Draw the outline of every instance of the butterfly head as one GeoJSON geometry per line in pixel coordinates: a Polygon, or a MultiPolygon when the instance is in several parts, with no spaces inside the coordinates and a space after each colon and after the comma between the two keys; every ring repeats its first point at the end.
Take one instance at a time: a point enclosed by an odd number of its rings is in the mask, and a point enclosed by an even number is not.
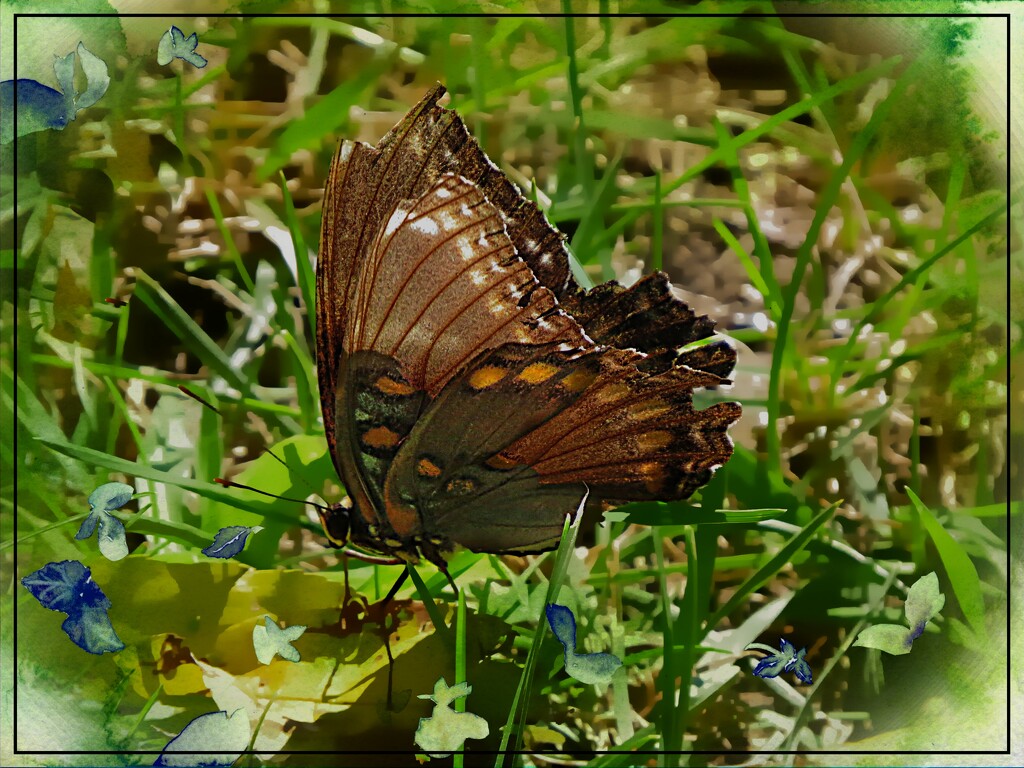
{"type": "Polygon", "coordinates": [[[351,529],[351,507],[346,498],[345,502],[334,504],[327,508],[321,508],[319,516],[325,535],[332,547],[343,548],[348,542],[351,529]]]}
{"type": "Polygon", "coordinates": [[[416,536],[411,539],[400,538],[392,530],[384,530],[378,525],[366,522],[365,518],[354,508],[350,499],[346,498],[341,502],[322,509],[319,514],[324,533],[330,545],[337,549],[347,549],[350,544],[360,548],[415,564],[424,558],[443,567],[455,547],[447,538],[434,536],[416,536]]]}

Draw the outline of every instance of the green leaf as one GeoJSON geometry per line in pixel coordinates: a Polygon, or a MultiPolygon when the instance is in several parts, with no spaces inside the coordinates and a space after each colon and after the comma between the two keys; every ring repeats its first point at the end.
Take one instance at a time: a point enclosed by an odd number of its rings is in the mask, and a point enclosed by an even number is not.
{"type": "Polygon", "coordinates": [[[940,612],[945,602],[945,597],[941,594],[936,573],[931,572],[918,580],[909,590],[905,605],[906,620],[911,629],[925,624],[940,612]]]}
{"type": "Polygon", "coordinates": [[[722,509],[707,511],[702,508],[683,502],[644,501],[631,503],[604,513],[604,521],[651,526],[661,526],[685,524],[701,524],[754,523],[764,520],[778,518],[785,514],[787,510],[780,508],[774,508],[731,510],[722,509]]]}
{"type": "Polygon", "coordinates": [[[893,655],[905,655],[911,651],[911,631],[904,626],[889,624],[878,624],[867,628],[860,633],[854,642],[852,646],[878,649],[893,655]]]}
{"type": "Polygon", "coordinates": [[[908,486],[907,493],[919,515],[923,526],[932,539],[948,575],[961,609],[968,624],[982,640],[986,635],[984,616],[984,604],[979,577],[976,568],[968,555],[950,534],[946,531],[914,492],[908,486]]]}

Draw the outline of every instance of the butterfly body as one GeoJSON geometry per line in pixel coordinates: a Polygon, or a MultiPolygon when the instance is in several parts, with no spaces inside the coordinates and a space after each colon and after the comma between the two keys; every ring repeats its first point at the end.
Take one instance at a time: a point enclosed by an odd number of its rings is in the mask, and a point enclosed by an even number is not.
{"type": "Polygon", "coordinates": [[[574,511],[589,488],[602,500],[686,498],[732,453],[726,429],[739,416],[739,405],[721,402],[699,412],[692,408],[693,389],[724,384],[736,354],[722,341],[679,352],[679,348],[712,335],[712,324],[674,298],[664,274],[650,276],[628,289],[612,284],[585,293],[573,282],[562,237],[485,156],[455,113],[436,104],[445,91],[439,85],[375,147],[345,141],[334,161],[326,191],[317,284],[318,372],[326,435],[351,504],[336,507],[325,523],[328,537],[413,562],[423,557],[442,566],[455,545],[493,553],[542,551],[556,545],[565,515],[574,511]]]}

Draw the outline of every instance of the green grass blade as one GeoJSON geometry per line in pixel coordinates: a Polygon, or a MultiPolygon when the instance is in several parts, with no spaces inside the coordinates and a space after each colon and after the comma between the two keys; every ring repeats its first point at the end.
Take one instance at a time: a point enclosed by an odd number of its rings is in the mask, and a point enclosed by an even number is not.
{"type": "Polygon", "coordinates": [[[305,305],[307,320],[310,332],[309,339],[316,339],[315,318],[315,277],[312,265],[308,256],[308,250],[299,224],[292,197],[285,176],[281,172],[280,177],[284,209],[284,220],[291,236],[296,259],[298,286],[305,305]]]}
{"type": "MultiPolygon", "coordinates": [[[[678,750],[682,742],[682,735],[676,731],[676,691],[675,680],[678,675],[675,665],[676,655],[673,651],[675,646],[672,616],[672,602],[668,585],[663,548],[660,543],[664,538],[661,527],[653,526],[650,533],[654,546],[654,551],[661,605],[662,627],[663,665],[658,677],[658,686],[661,691],[661,701],[658,711],[662,749],[669,753],[678,750]]],[[[666,753],[664,765],[678,765],[678,758],[666,753]]]]}
{"type": "Polygon", "coordinates": [[[451,642],[451,628],[447,625],[430,592],[419,573],[413,565],[407,563],[406,568],[420,598],[437,632],[448,641],[451,642]]]}
{"type": "MultiPolygon", "coordinates": [[[[455,646],[455,677],[453,685],[457,685],[466,680],[466,610],[465,599],[463,590],[459,588],[458,593],[455,646]]],[[[464,754],[465,746],[453,755],[453,768],[462,768],[464,761],[464,754]]],[[[466,697],[459,697],[454,704],[455,712],[466,712],[466,697]]]]}
{"type": "Polygon", "coordinates": [[[942,526],[927,507],[909,487],[907,493],[920,518],[922,524],[934,543],[966,620],[979,639],[984,640],[987,635],[984,618],[984,603],[979,576],[975,567],[969,556],[955,539],[942,526]]]}
{"type": "Polygon", "coordinates": [[[233,235],[227,225],[218,199],[213,189],[208,186],[205,190],[205,195],[218,230],[225,244],[225,248],[231,261],[234,265],[247,291],[251,294],[255,294],[255,286],[242,261],[241,255],[234,241],[233,235]]]}
{"type": "Polygon", "coordinates": [[[142,270],[136,269],[132,271],[135,278],[135,295],[176,335],[179,340],[205,364],[232,386],[245,393],[249,393],[250,389],[221,348],[206,333],[173,299],[160,285],[142,270]]]}
{"type": "Polygon", "coordinates": [[[723,618],[727,616],[753,592],[762,586],[797,553],[802,550],[825,522],[831,518],[839,503],[836,502],[816,515],[773,556],[742,584],[727,602],[705,622],[705,632],[713,629],[723,618]]]}
{"type": "MultiPolygon", "coordinates": [[[[57,452],[78,460],[91,467],[101,467],[133,477],[139,477],[191,491],[203,497],[240,510],[275,519],[282,522],[301,524],[293,515],[276,513],[264,506],[246,501],[238,492],[213,483],[206,483],[159,470],[147,465],[119,458],[96,450],[66,442],[37,437],[38,442],[57,452]]],[[[315,531],[318,527],[309,522],[308,527],[315,531]]]]}
{"type": "MultiPolygon", "coordinates": [[[[815,107],[886,75],[902,61],[902,57],[895,56],[841,81],[769,117],[756,127],[744,132],[730,141],[731,151],[735,152],[775,130],[780,126],[806,113],[815,107]]],[[[672,181],[663,191],[666,196],[721,161],[729,150],[720,145],[672,181]]],[[[633,209],[608,228],[608,236],[613,239],[617,237],[643,213],[633,209]]]]}
{"type": "Polygon", "coordinates": [[[882,296],[873,302],[868,312],[863,315],[854,326],[845,345],[835,356],[832,363],[833,374],[832,379],[834,387],[864,327],[870,323],[874,323],[882,312],[888,307],[893,306],[893,301],[900,291],[914,283],[943,257],[952,252],[978,232],[994,222],[1007,211],[1005,204],[1000,204],[968,228],[956,238],[948,243],[907,273],[882,296]]]}
{"type": "Polygon", "coordinates": [[[758,267],[736,237],[719,218],[714,217],[712,223],[716,231],[730,249],[738,256],[746,274],[751,283],[761,296],[772,313],[773,318],[778,318],[781,314],[781,296],[773,295],[773,291],[768,286],[758,267]]]}
{"type": "Polygon", "coordinates": [[[746,179],[743,175],[738,154],[725,127],[719,120],[715,118],[714,125],[719,144],[724,153],[723,163],[729,170],[737,196],[742,203],[748,229],[754,240],[754,254],[758,257],[757,273],[760,279],[759,283],[766,287],[764,295],[766,306],[771,310],[773,319],[779,319],[783,305],[781,289],[775,275],[771,252],[767,239],[761,229],[753,204],[746,179]]]}
{"type": "Polygon", "coordinates": [[[773,349],[768,386],[768,422],[766,428],[766,448],[770,466],[781,466],[781,437],[776,425],[781,414],[782,366],[789,343],[790,328],[804,273],[810,261],[822,226],[839,196],[842,187],[853,168],[867,150],[876,133],[913,79],[916,68],[912,65],[896,83],[885,100],[876,107],[869,120],[856,136],[843,157],[843,161],[833,174],[819,196],[815,213],[804,240],[796,254],[796,262],[791,279],[783,294],[783,310],[778,322],[777,338],[773,349]]]}
{"type": "MultiPolygon", "coordinates": [[[[522,727],[515,725],[521,699],[528,701],[537,654],[547,629],[546,612],[542,610],[518,686],[514,695],[495,761],[496,768],[500,768],[504,763],[513,734],[515,734],[515,744],[517,749],[522,727]]],[[[575,545],[583,509],[587,496],[583,497],[574,520],[567,518],[564,524],[563,531],[545,598],[545,606],[555,601],[566,576],[575,545]]],[[[524,709],[523,716],[527,715],[524,709]]]]}

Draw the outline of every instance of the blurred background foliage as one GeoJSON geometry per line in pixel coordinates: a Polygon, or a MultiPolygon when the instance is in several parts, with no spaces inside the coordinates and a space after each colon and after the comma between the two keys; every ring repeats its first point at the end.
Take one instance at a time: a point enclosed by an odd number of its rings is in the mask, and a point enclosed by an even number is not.
{"type": "MultiPolygon", "coordinates": [[[[19,749],[158,750],[197,714],[246,706],[262,754],[243,763],[386,765],[413,757],[270,754],[279,750],[416,750],[411,738],[438,676],[454,683],[459,652],[474,693],[461,702],[491,726],[456,762],[493,765],[498,748],[549,751],[509,763],[625,765],[633,758],[600,750],[702,751],[1003,749],[1006,743],[1008,534],[1020,511],[1007,505],[1020,479],[1008,449],[1021,446],[1021,421],[1008,422],[1009,351],[1021,351],[1020,266],[1019,195],[1007,176],[1005,116],[991,109],[975,70],[1003,19],[772,16],[798,7],[765,3],[591,3],[589,11],[646,15],[558,18],[584,4],[520,3],[473,17],[479,4],[427,0],[346,4],[347,17],[308,16],[333,10],[326,2],[204,3],[204,12],[298,15],[18,18],[16,75],[54,86],[52,62],[82,42],[109,67],[110,89],[63,130],[43,130],[2,146],[0,399],[4,421],[2,539],[5,596],[2,644],[6,671],[17,642],[19,749]],[[545,209],[593,283],[665,269],[692,307],[713,317],[740,352],[732,388],[701,396],[742,401],[734,457],[691,503],[622,508],[582,539],[554,588],[577,616],[581,650],[616,652],[626,664],[610,686],[585,686],[565,676],[560,645],[540,628],[555,554],[518,558],[459,553],[450,564],[467,601],[467,624],[454,633],[456,599],[441,574],[426,566],[385,614],[373,608],[397,576],[397,569],[338,560],[303,507],[213,484],[221,475],[284,496],[341,499],[321,428],[308,309],[326,169],[341,137],[375,142],[438,80],[491,158],[545,209]],[[95,658],[76,648],[13,578],[65,558],[84,561],[113,604],[110,617],[127,650],[95,658]],[[850,644],[865,625],[901,621],[908,585],[936,570],[947,607],[909,655],[889,658],[850,644]],[[116,479],[142,492],[126,519],[132,555],[114,564],[74,536],[95,487],[116,479]],[[807,652],[815,683],[754,678],[750,641],[777,645],[782,635],[807,652]],[[303,661],[257,664],[250,637],[263,616],[310,627],[295,643],[303,661]],[[157,43],[172,23],[197,36],[207,67],[157,63],[157,43]],[[200,555],[221,526],[263,525],[234,563],[200,555]],[[381,621],[391,628],[397,712],[388,712],[381,621]],[[689,524],[718,510],[775,510],[738,522],[689,524]],[[218,407],[220,416],[183,395],[182,384],[218,407]]],[[[744,754],[661,754],[651,764],[744,764],[744,754]]],[[[153,756],[47,757],[46,764],[148,763],[153,756]]],[[[13,14],[40,10],[25,2],[5,5],[3,37],[13,41],[13,14]]],[[[92,0],[73,9],[100,14],[136,10],[92,0]]],[[[11,725],[11,672],[4,679],[5,726],[11,725]]],[[[856,12],[910,9],[858,3],[856,12]]]]}

